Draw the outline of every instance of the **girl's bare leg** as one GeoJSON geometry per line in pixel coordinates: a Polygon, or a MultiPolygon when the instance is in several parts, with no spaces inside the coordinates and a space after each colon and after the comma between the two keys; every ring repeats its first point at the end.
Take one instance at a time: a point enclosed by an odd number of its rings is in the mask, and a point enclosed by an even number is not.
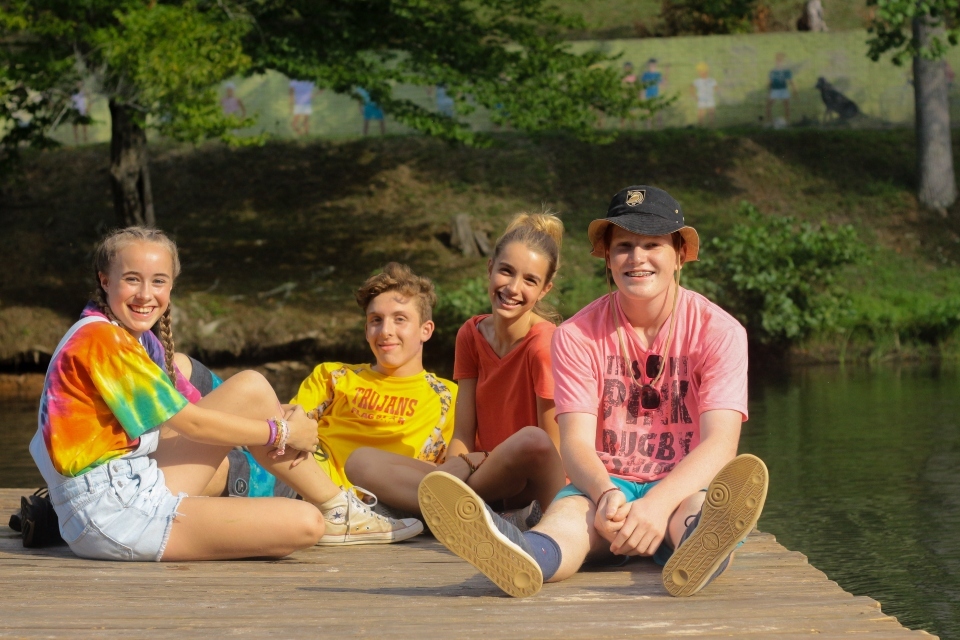
{"type": "MultiPolygon", "coordinates": [[[[230,446],[213,445],[192,441],[165,427],[162,432],[158,449],[152,456],[164,474],[168,488],[174,493],[183,492],[193,496],[200,495],[231,448],[230,446]]],[[[249,418],[261,418],[265,420],[280,414],[280,407],[272,388],[263,376],[253,371],[244,371],[233,376],[198,402],[198,406],[249,418]]]]}
{"type": "Polygon", "coordinates": [[[189,381],[192,373],[193,363],[187,355],[177,351],[174,355],[174,361],[181,374],[182,373],[189,381]]]}
{"type": "MultiPolygon", "coordinates": [[[[165,475],[168,488],[175,493],[182,491],[192,496],[202,495],[231,448],[194,442],[167,429],[162,435],[159,448],[154,456],[165,475]]],[[[267,419],[283,414],[271,385],[259,373],[244,371],[233,376],[197,403],[199,406],[246,417],[267,419]]],[[[308,459],[296,466],[290,465],[298,453],[290,449],[283,458],[274,458],[269,455],[272,449],[264,446],[248,448],[261,465],[289,485],[309,502],[318,506],[341,492],[313,461],[308,459]]]]}
{"type": "Polygon", "coordinates": [[[182,500],[161,561],[219,560],[255,557],[283,557],[297,550],[314,546],[324,533],[324,519],[319,510],[306,502],[281,498],[234,498],[186,498],[182,500]]]}
{"type": "MultiPolygon", "coordinates": [[[[163,556],[164,560],[224,559],[257,556],[279,557],[315,543],[324,533],[323,515],[311,504],[286,499],[186,498],[181,503],[163,556]]],[[[198,495],[210,481],[231,447],[196,443],[166,428],[153,457],[164,474],[167,487],[175,494],[198,495]]],[[[247,371],[235,375],[198,402],[200,406],[250,418],[269,418],[280,414],[280,406],[270,385],[259,373],[247,371]]],[[[305,464],[297,479],[304,478],[304,495],[323,497],[328,487],[310,485],[310,479],[318,480],[310,471],[310,464],[305,464]]],[[[312,463],[331,488],[333,483],[312,463]]]]}
{"type": "Polygon", "coordinates": [[[524,507],[536,498],[545,511],[556,495],[565,486],[566,481],[560,456],[546,432],[538,427],[525,427],[497,446],[474,474],[466,482],[482,498],[488,502],[503,500],[508,508],[524,507]]]}
{"type": "Polygon", "coordinates": [[[229,459],[225,458],[220,465],[212,478],[199,495],[213,497],[228,496],[227,485],[229,481],[229,459]]]}

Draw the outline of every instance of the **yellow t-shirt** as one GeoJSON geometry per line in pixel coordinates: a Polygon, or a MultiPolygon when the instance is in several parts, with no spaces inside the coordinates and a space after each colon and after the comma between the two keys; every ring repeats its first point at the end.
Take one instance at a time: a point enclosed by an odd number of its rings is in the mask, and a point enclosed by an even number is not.
{"type": "Polygon", "coordinates": [[[297,394],[291,402],[302,406],[305,411],[317,410],[321,452],[316,455],[319,464],[335,483],[346,488],[352,486],[344,472],[345,461],[354,450],[366,446],[430,462],[442,460],[453,434],[455,404],[457,388],[455,384],[425,371],[413,376],[398,378],[377,373],[367,364],[353,365],[333,362],[320,364],[302,383],[297,394]]]}

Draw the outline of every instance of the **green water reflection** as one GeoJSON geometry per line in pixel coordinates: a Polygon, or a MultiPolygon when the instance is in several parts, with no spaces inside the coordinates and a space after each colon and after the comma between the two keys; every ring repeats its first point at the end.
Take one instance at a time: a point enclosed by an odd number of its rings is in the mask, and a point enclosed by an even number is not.
{"type": "Polygon", "coordinates": [[[45,485],[39,472],[28,450],[29,443],[37,429],[37,420],[38,402],[16,401],[8,401],[0,399],[0,487],[37,487],[45,485]]]}
{"type": "MultiPolygon", "coordinates": [[[[751,384],[750,419],[744,426],[740,450],[761,455],[770,469],[772,485],[760,528],[775,534],[783,545],[806,554],[812,563],[847,590],[880,601],[884,611],[911,628],[923,628],[944,638],[960,638],[960,373],[954,368],[853,368],[819,367],[793,370],[781,377],[755,376],[751,384]]],[[[0,486],[39,486],[41,480],[26,449],[36,427],[36,405],[28,402],[6,403],[0,416],[0,486]]]]}
{"type": "Polygon", "coordinates": [[[745,424],[740,449],[763,457],[771,472],[771,490],[759,527],[774,534],[786,547],[804,552],[812,563],[850,592],[880,600],[884,611],[912,628],[923,628],[944,638],[960,638],[960,376],[955,369],[911,368],[854,369],[814,368],[795,370],[781,378],[757,380],[751,387],[750,421],[745,424]]]}

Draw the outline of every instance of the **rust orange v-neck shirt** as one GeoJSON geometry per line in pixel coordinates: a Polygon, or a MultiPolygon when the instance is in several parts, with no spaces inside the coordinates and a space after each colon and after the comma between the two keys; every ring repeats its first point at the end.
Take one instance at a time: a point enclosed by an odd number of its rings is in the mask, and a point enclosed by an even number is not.
{"type": "Polygon", "coordinates": [[[537,397],[553,400],[554,386],[550,355],[550,345],[555,326],[550,321],[534,324],[521,343],[500,359],[480,332],[477,325],[490,314],[482,314],[469,319],[460,329],[457,336],[453,376],[455,380],[476,379],[476,449],[489,451],[525,426],[538,426],[537,397]]]}

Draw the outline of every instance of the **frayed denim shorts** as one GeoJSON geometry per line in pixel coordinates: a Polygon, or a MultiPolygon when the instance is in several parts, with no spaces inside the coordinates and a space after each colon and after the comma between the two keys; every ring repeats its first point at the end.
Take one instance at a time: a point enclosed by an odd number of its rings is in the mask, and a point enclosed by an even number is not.
{"type": "Polygon", "coordinates": [[[93,559],[135,561],[159,561],[162,556],[181,500],[186,494],[175,496],[166,487],[163,474],[151,458],[144,456],[110,461],[48,490],[59,519],[61,534],[73,552],[80,557],[93,559]]]}

